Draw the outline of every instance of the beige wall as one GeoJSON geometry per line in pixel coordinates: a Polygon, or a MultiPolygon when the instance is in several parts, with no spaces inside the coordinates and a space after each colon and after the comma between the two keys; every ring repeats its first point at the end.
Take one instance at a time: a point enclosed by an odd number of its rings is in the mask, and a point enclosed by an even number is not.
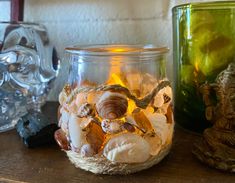
{"type": "MultiPolygon", "coordinates": [[[[38,22],[44,24],[47,28],[51,40],[58,50],[59,56],[61,59],[63,56],[63,50],[65,46],[76,44],[116,43],[139,43],[143,44],[148,43],[156,44],[158,46],[167,46],[172,49],[171,8],[175,5],[190,2],[195,2],[195,0],[184,1],[182,0],[66,0],[25,0],[25,20],[38,22]]],[[[59,92],[66,81],[66,76],[64,71],[68,68],[68,62],[62,62],[61,71],[57,80],[54,88],[50,95],[49,100],[56,100],[59,92]]],[[[172,65],[172,53],[169,54],[170,68],[172,65]]],[[[171,71],[169,76],[172,77],[171,71]]]]}

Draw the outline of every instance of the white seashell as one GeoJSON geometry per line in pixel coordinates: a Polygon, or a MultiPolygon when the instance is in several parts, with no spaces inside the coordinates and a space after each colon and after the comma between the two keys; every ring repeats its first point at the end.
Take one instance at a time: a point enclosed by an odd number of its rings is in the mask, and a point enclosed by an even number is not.
{"type": "Polygon", "coordinates": [[[60,110],[61,115],[59,121],[58,126],[62,128],[61,129],[66,133],[67,136],[68,132],[68,124],[70,116],[70,113],[66,111],[62,106],[60,110]]]}
{"type": "Polygon", "coordinates": [[[162,114],[166,114],[167,110],[168,107],[172,100],[172,91],[171,87],[168,86],[159,91],[157,95],[154,97],[154,101],[153,105],[158,108],[159,108],[159,112],[164,113],[162,114]]]}
{"type": "Polygon", "coordinates": [[[150,154],[154,156],[155,156],[160,152],[162,143],[161,136],[160,138],[157,134],[153,135],[150,135],[148,134],[144,136],[144,139],[149,143],[150,147],[150,154]]]}
{"type": "Polygon", "coordinates": [[[84,144],[81,148],[80,152],[82,156],[89,157],[94,156],[92,155],[96,154],[94,150],[90,144],[84,144]]]}
{"type": "Polygon", "coordinates": [[[72,113],[76,114],[78,110],[78,107],[75,101],[75,100],[71,102],[68,106],[69,107],[67,107],[70,112],[71,113],[72,113]]]}
{"type": "Polygon", "coordinates": [[[66,102],[67,98],[67,94],[62,90],[62,92],[60,92],[59,97],[59,101],[60,105],[62,105],[66,102]]]}
{"type": "Polygon", "coordinates": [[[141,137],[135,134],[130,133],[126,133],[124,134],[120,134],[110,139],[105,146],[103,152],[104,156],[109,160],[113,162],[126,163],[141,163],[146,161],[150,156],[150,147],[148,142],[141,137]]]}
{"type": "Polygon", "coordinates": [[[148,114],[148,118],[151,122],[152,123],[156,133],[158,135],[161,137],[162,142],[163,146],[166,142],[171,132],[169,128],[169,125],[167,123],[167,119],[165,115],[157,113],[153,113],[155,114],[148,114]]]}
{"type": "Polygon", "coordinates": [[[122,131],[122,121],[120,120],[110,120],[106,119],[102,121],[101,124],[102,129],[105,133],[110,134],[114,134],[122,131]]]}
{"type": "Polygon", "coordinates": [[[81,127],[80,126],[80,125],[82,118],[78,118],[75,114],[71,114],[69,120],[69,124],[68,126],[70,139],[72,144],[75,148],[82,148],[80,147],[84,144],[87,144],[86,137],[86,131],[83,131],[81,127]]]}

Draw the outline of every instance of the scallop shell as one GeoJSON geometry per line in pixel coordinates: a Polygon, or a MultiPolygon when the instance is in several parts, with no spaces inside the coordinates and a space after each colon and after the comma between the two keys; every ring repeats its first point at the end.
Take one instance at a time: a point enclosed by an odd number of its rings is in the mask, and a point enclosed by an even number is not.
{"type": "Polygon", "coordinates": [[[113,134],[121,132],[123,130],[122,127],[122,123],[124,123],[120,120],[110,120],[106,119],[102,121],[101,124],[102,129],[105,133],[109,134],[113,134]]]}
{"type": "Polygon", "coordinates": [[[104,156],[109,160],[113,162],[124,163],[141,163],[147,161],[150,156],[150,146],[148,142],[141,137],[135,134],[130,133],[126,133],[124,134],[119,134],[110,139],[105,146],[103,152],[104,156]]]}
{"type": "Polygon", "coordinates": [[[96,105],[96,109],[100,117],[104,119],[116,119],[121,117],[125,115],[126,111],[127,111],[128,103],[126,96],[123,95],[119,93],[107,92],[105,92],[100,98],[96,105]]]}

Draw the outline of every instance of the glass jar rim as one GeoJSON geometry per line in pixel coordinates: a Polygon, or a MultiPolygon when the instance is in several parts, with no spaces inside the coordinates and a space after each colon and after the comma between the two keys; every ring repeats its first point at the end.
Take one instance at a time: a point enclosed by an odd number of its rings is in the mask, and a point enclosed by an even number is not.
{"type": "Polygon", "coordinates": [[[176,12],[181,9],[190,8],[191,8],[199,10],[201,9],[202,10],[219,9],[228,9],[235,8],[235,1],[213,1],[211,2],[201,2],[189,3],[178,5],[172,8],[172,12],[176,12]]]}
{"type": "Polygon", "coordinates": [[[151,55],[155,56],[167,53],[169,52],[169,48],[165,47],[157,47],[151,44],[147,45],[129,44],[98,44],[94,45],[79,45],[70,47],[66,47],[65,50],[68,53],[75,54],[83,56],[128,56],[147,55],[151,55]]]}

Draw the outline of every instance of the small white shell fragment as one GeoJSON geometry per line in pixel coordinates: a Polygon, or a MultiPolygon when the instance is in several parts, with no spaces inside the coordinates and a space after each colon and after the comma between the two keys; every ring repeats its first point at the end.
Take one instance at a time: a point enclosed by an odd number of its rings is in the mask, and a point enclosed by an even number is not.
{"type": "Polygon", "coordinates": [[[105,146],[103,152],[104,156],[109,160],[113,162],[126,163],[141,163],[146,161],[150,156],[150,146],[148,142],[141,137],[135,134],[130,133],[126,133],[124,134],[119,134],[110,139],[105,146]]]}
{"type": "Polygon", "coordinates": [[[80,148],[82,145],[87,143],[85,138],[86,132],[82,130],[81,126],[80,128],[80,123],[82,119],[77,117],[75,114],[71,114],[69,119],[69,123],[68,128],[69,126],[69,132],[70,138],[72,145],[76,148],[80,148]]]}
{"type": "Polygon", "coordinates": [[[95,153],[95,152],[91,145],[89,144],[84,144],[81,148],[80,152],[82,156],[89,157],[93,156],[95,153]]]}
{"type": "Polygon", "coordinates": [[[157,134],[161,137],[162,142],[163,146],[165,144],[167,140],[169,135],[170,135],[169,125],[167,123],[167,119],[165,115],[157,113],[153,113],[155,114],[148,114],[148,118],[151,122],[152,123],[156,133],[157,134]]]}
{"type": "Polygon", "coordinates": [[[60,105],[62,105],[66,102],[67,98],[67,96],[65,92],[63,90],[61,93],[60,91],[59,97],[59,101],[60,105]]]}

